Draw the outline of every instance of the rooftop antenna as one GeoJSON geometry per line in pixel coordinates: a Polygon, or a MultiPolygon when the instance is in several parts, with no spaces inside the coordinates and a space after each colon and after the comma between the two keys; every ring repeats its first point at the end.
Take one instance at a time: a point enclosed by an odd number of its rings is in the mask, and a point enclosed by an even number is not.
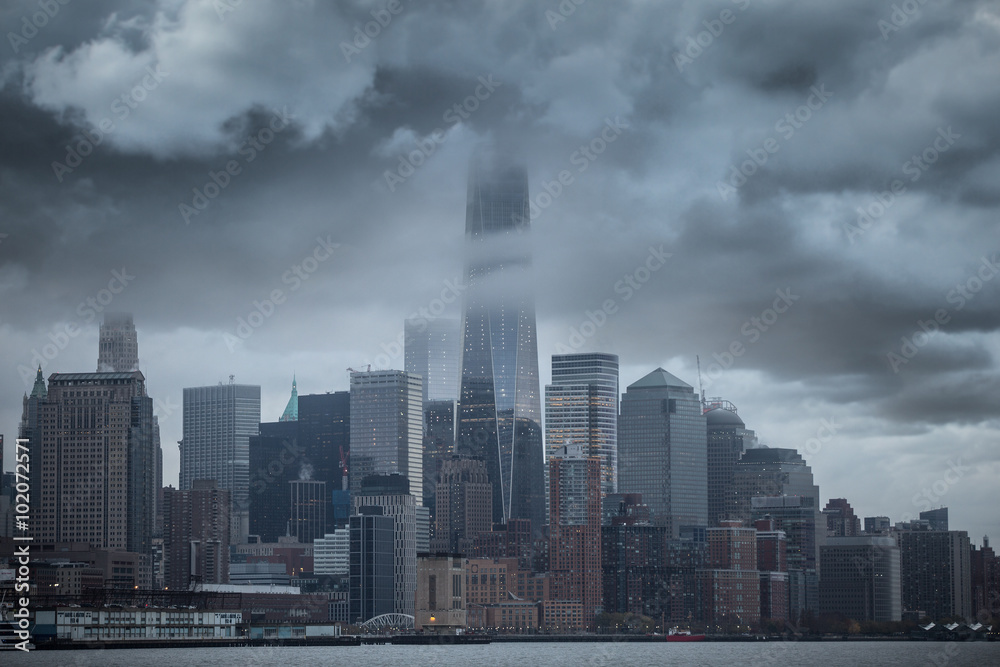
{"type": "Polygon", "coordinates": [[[234,385],[235,375],[231,374],[229,376],[229,383],[230,385],[234,385]]]}

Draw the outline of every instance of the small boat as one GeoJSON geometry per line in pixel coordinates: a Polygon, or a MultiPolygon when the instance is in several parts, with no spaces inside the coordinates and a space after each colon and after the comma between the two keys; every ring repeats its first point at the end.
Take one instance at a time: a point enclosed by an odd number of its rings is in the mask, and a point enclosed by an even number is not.
{"type": "Polygon", "coordinates": [[[665,639],[668,642],[693,642],[702,641],[706,638],[704,634],[692,634],[690,630],[681,630],[676,627],[671,627],[668,632],[665,639]]]}

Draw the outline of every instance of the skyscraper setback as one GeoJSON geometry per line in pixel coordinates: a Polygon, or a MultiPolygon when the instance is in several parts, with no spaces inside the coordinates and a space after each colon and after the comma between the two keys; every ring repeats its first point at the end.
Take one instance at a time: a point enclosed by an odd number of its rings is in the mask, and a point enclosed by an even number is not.
{"type": "Polygon", "coordinates": [[[494,494],[494,522],[504,523],[513,518],[529,519],[536,533],[545,522],[545,503],[541,406],[534,304],[530,286],[530,252],[526,243],[530,220],[526,169],[500,157],[480,153],[473,161],[469,177],[466,226],[466,286],[463,325],[463,346],[459,417],[455,451],[484,459],[494,494]]]}

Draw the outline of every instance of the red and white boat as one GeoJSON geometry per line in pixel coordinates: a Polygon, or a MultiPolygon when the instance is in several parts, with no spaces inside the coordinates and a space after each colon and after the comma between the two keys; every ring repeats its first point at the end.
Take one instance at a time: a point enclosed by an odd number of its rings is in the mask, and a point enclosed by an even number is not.
{"type": "Polygon", "coordinates": [[[693,642],[702,641],[706,638],[704,634],[692,634],[690,630],[681,630],[675,627],[669,629],[666,638],[666,642],[693,642]]]}

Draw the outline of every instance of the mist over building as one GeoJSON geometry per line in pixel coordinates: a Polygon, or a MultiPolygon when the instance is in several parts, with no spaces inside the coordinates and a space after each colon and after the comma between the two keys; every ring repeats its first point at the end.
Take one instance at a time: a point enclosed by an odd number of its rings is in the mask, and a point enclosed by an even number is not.
{"type": "Polygon", "coordinates": [[[509,519],[531,519],[533,531],[539,531],[545,520],[542,420],[534,301],[530,286],[531,257],[527,242],[530,218],[526,169],[504,157],[481,151],[474,157],[469,176],[466,225],[466,285],[463,324],[463,352],[456,452],[484,459],[494,494],[493,511],[495,523],[506,524],[509,519]]]}

